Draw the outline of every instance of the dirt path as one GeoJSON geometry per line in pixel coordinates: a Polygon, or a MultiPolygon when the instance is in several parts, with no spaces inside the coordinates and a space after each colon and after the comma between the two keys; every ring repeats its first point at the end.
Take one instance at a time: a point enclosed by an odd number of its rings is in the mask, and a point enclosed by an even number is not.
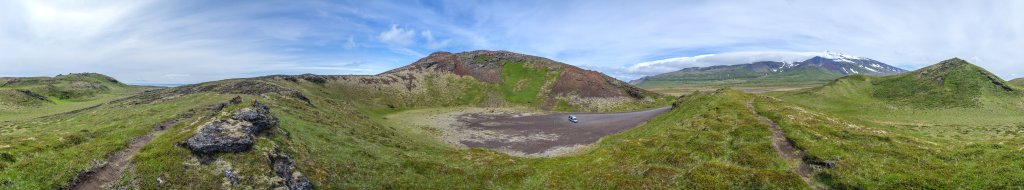
{"type": "Polygon", "coordinates": [[[167,128],[176,124],[180,119],[174,119],[155,126],[153,130],[147,134],[136,138],[132,140],[127,148],[118,151],[108,158],[106,164],[87,172],[80,174],[75,180],[70,183],[68,189],[77,190],[89,190],[102,189],[106,185],[112,184],[121,178],[126,168],[130,165],[130,161],[132,157],[161,132],[167,128]]]}
{"type": "Polygon", "coordinates": [[[466,129],[478,131],[491,135],[484,138],[466,139],[457,142],[469,147],[479,147],[493,149],[519,156],[552,156],[567,153],[587,146],[596,142],[602,137],[620,132],[638,125],[670,109],[670,107],[664,107],[643,111],[619,113],[557,113],[523,116],[515,114],[467,114],[458,117],[459,123],[463,124],[466,129]],[[580,122],[574,123],[567,120],[569,115],[576,115],[580,122]]]}
{"type": "Polygon", "coordinates": [[[772,133],[772,146],[783,158],[790,162],[795,162],[798,164],[794,171],[810,186],[815,189],[824,189],[820,186],[817,186],[812,179],[813,168],[801,159],[807,154],[796,148],[791,142],[787,140],[778,124],[766,117],[758,113],[754,107],[752,102],[748,102],[747,108],[763,122],[770,125],[770,130],[772,133]]]}

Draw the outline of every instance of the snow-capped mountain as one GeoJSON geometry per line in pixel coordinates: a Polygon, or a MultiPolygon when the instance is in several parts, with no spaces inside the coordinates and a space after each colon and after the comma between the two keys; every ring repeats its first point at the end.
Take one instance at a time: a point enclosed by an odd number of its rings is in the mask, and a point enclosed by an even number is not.
{"type": "Polygon", "coordinates": [[[807,65],[818,66],[846,75],[857,74],[880,76],[896,74],[906,72],[906,70],[891,66],[881,62],[868,58],[859,57],[828,51],[826,51],[823,55],[814,57],[802,62],[797,63],[793,66],[807,65]]]}
{"type": "Polygon", "coordinates": [[[682,69],[677,71],[644,77],[630,82],[631,84],[640,85],[654,81],[662,81],[658,84],[685,83],[703,83],[726,84],[756,82],[766,82],[779,81],[799,83],[817,83],[830,81],[843,76],[857,74],[878,76],[893,75],[907,71],[869,58],[853,56],[836,52],[826,51],[803,61],[794,62],[782,61],[763,61],[734,65],[724,65],[705,67],[694,67],[682,69]]]}

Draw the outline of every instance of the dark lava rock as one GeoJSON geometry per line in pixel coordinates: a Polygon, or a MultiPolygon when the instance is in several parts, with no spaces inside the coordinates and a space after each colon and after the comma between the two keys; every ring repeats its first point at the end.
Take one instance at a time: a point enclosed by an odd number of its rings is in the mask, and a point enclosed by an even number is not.
{"type": "MultiPolygon", "coordinates": [[[[236,110],[229,119],[224,119],[207,123],[194,135],[181,144],[198,154],[208,154],[220,152],[240,152],[249,150],[253,144],[253,135],[276,126],[279,122],[277,118],[271,114],[269,107],[254,100],[252,106],[236,110]]],[[[230,103],[241,102],[240,98],[231,99],[230,103]]]]}
{"type": "Polygon", "coordinates": [[[53,102],[46,97],[29,90],[18,89],[17,91],[22,93],[26,95],[27,96],[41,100],[49,102],[53,102]]]}
{"type": "Polygon", "coordinates": [[[247,122],[231,120],[225,121],[216,121],[208,123],[202,127],[199,132],[184,142],[183,145],[190,149],[193,153],[206,154],[221,152],[240,152],[249,150],[254,143],[252,135],[246,132],[247,128],[252,128],[252,124],[247,122]]]}
{"type": "Polygon", "coordinates": [[[271,168],[277,176],[283,179],[286,187],[291,190],[308,190],[313,189],[313,186],[309,179],[300,172],[299,172],[294,163],[289,156],[278,151],[269,155],[270,166],[271,168]]]}
{"type": "Polygon", "coordinates": [[[301,78],[307,81],[318,84],[324,84],[326,83],[328,79],[326,77],[318,75],[308,74],[303,74],[305,75],[301,75],[301,78]]]}
{"type": "Polygon", "coordinates": [[[272,127],[277,125],[279,121],[276,117],[271,114],[269,107],[258,102],[254,101],[252,106],[238,110],[237,109],[232,117],[235,120],[246,121],[252,124],[252,127],[247,128],[246,132],[250,134],[255,134],[261,131],[272,128],[272,127]]]}
{"type": "Polygon", "coordinates": [[[232,184],[238,184],[239,180],[238,177],[233,170],[229,169],[224,171],[224,177],[228,179],[228,181],[232,184]]]}

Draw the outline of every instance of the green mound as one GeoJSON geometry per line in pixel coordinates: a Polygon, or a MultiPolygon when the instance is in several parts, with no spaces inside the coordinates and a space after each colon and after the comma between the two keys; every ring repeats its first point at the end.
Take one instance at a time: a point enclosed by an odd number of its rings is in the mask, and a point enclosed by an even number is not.
{"type": "Polygon", "coordinates": [[[885,78],[873,82],[874,88],[873,96],[877,98],[900,104],[918,107],[940,108],[959,107],[979,107],[984,99],[992,97],[1021,96],[1020,90],[1009,86],[1006,82],[984,69],[957,58],[953,58],[916,71],[885,78]]]}
{"type": "Polygon", "coordinates": [[[555,81],[560,72],[556,71],[549,71],[546,67],[535,68],[528,63],[522,62],[502,62],[503,67],[501,71],[501,81],[498,88],[501,89],[502,93],[506,100],[516,103],[529,104],[538,102],[540,92],[545,85],[555,81]]]}
{"type": "Polygon", "coordinates": [[[1019,89],[1020,88],[1024,88],[1024,78],[1018,78],[1016,79],[1015,79],[1008,81],[1010,84],[1017,85],[1019,89]]]}
{"type": "Polygon", "coordinates": [[[916,71],[885,77],[878,77],[859,75],[852,75],[838,79],[824,86],[789,94],[809,96],[821,96],[815,98],[822,98],[836,100],[831,102],[845,102],[858,101],[862,104],[871,104],[876,101],[903,107],[923,109],[977,108],[1002,104],[1012,105],[1017,104],[1014,100],[1024,96],[1019,88],[1013,86],[984,69],[960,59],[954,58],[916,71]]]}
{"type": "Polygon", "coordinates": [[[92,106],[118,98],[125,97],[145,89],[124,84],[113,78],[101,74],[91,73],[75,73],[66,75],[59,75],[55,77],[12,77],[0,78],[0,120],[13,120],[30,118],[79,109],[92,106]]]}
{"type": "Polygon", "coordinates": [[[31,93],[40,95],[57,100],[72,100],[70,101],[85,99],[101,94],[129,87],[128,86],[108,76],[94,73],[75,73],[66,75],[59,75],[55,77],[36,77],[14,78],[7,78],[0,83],[0,89],[14,89],[31,91],[31,93]]]}

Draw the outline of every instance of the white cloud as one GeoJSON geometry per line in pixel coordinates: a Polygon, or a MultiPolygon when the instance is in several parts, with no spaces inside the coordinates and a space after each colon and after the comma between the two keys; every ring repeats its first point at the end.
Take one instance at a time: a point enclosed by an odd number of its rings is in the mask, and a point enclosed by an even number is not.
{"type": "MultiPolygon", "coordinates": [[[[347,39],[342,47],[334,46],[337,50],[356,47],[354,36],[369,34],[368,28],[349,20],[318,20],[302,17],[266,17],[270,12],[303,10],[313,7],[308,4],[290,3],[252,2],[236,6],[194,5],[177,1],[142,0],[123,2],[15,1],[0,1],[0,45],[0,76],[51,76],[62,73],[83,72],[100,72],[127,82],[192,83],[231,78],[276,74],[318,73],[323,74],[372,74],[376,71],[390,69],[386,66],[366,65],[332,65],[328,63],[361,60],[366,55],[327,51],[315,48],[332,44],[339,39],[347,39]]],[[[375,63],[381,59],[371,59],[375,63]]]]}
{"type": "Polygon", "coordinates": [[[977,64],[1005,77],[1016,71],[1024,70],[1024,54],[1015,52],[1024,41],[1024,1],[946,1],[939,3],[924,1],[885,1],[881,0],[853,1],[770,0],[766,1],[644,1],[627,3],[619,1],[544,1],[545,6],[535,6],[531,3],[498,2],[472,6],[481,25],[470,27],[487,36],[502,49],[540,55],[572,64],[593,66],[609,73],[620,72],[623,66],[663,58],[729,52],[770,51],[790,51],[799,52],[831,50],[872,58],[906,69],[915,69],[954,57],[979,57],[977,64]]]}
{"type": "Polygon", "coordinates": [[[346,42],[343,46],[343,48],[348,49],[352,49],[358,46],[357,45],[355,42],[353,37],[349,36],[346,42]]]}
{"type": "Polygon", "coordinates": [[[426,47],[429,49],[439,49],[448,46],[448,45],[451,41],[451,39],[447,39],[440,41],[435,40],[435,39],[431,31],[427,30],[421,32],[421,36],[425,38],[427,40],[426,47]]]}
{"type": "Polygon", "coordinates": [[[763,52],[732,52],[716,54],[708,54],[685,57],[679,57],[643,62],[627,67],[620,74],[639,75],[654,75],[678,70],[691,67],[702,67],[718,65],[732,65],[749,63],[761,61],[794,62],[804,61],[815,56],[821,56],[826,53],[820,52],[796,52],[774,51],[767,51],[763,52]]]}
{"type": "Polygon", "coordinates": [[[480,49],[506,50],[541,56],[606,72],[621,79],[682,67],[741,61],[743,55],[729,52],[812,52],[831,50],[868,57],[906,69],[915,69],[953,57],[965,58],[1006,78],[1017,76],[1024,71],[1024,55],[1017,52],[1024,40],[1024,1],[991,1],[957,0],[943,2],[866,0],[862,1],[765,0],[715,1],[649,1],[629,2],[613,0],[583,1],[443,1],[436,3],[411,3],[403,1],[254,1],[236,3],[153,0],[125,1],[0,1],[0,76],[51,75],[72,72],[101,72],[125,81],[159,80],[169,83],[195,82],[269,74],[317,73],[322,74],[371,74],[408,64],[433,51],[459,52],[480,49]],[[333,65],[359,60],[369,64],[354,66],[333,65]],[[166,74],[190,74],[173,80],[159,77],[166,74]],[[672,61],[660,59],[680,56],[688,57],[672,61]],[[697,59],[706,53],[717,55],[697,59]]]}
{"type": "Polygon", "coordinates": [[[406,29],[400,28],[396,25],[391,25],[390,30],[379,33],[378,39],[385,43],[393,45],[402,46],[406,46],[411,45],[415,42],[414,39],[415,30],[411,29],[406,29]]]}

